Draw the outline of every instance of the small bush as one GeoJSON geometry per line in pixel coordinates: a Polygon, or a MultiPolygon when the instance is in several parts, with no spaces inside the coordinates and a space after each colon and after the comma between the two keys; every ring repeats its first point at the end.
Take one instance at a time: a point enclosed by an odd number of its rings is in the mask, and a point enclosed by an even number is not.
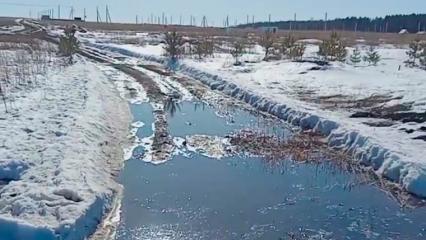
{"type": "Polygon", "coordinates": [[[280,53],[285,57],[289,57],[290,53],[292,49],[296,44],[296,39],[291,35],[287,35],[289,36],[285,37],[281,43],[280,53]]]}

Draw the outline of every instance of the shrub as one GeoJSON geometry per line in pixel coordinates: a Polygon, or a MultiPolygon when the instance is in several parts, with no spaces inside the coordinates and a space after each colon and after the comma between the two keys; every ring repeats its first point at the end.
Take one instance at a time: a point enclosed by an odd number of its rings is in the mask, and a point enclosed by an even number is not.
{"type": "Polygon", "coordinates": [[[336,32],[333,32],[328,40],[324,40],[320,45],[318,54],[324,58],[324,60],[329,61],[345,61],[347,54],[346,47],[340,37],[336,32]]]}
{"type": "Polygon", "coordinates": [[[281,43],[280,49],[280,53],[285,57],[289,57],[290,53],[292,49],[293,48],[294,48],[296,44],[296,39],[291,35],[287,35],[289,36],[285,37],[281,43]]]}
{"type": "Polygon", "coordinates": [[[76,30],[74,27],[68,27],[70,28],[66,28],[64,32],[64,36],[60,37],[59,47],[59,51],[62,56],[69,57],[69,62],[72,63],[73,61],[73,56],[78,50],[79,46],[79,42],[75,36],[76,30]]]}
{"type": "Polygon", "coordinates": [[[166,32],[165,35],[165,44],[164,49],[166,54],[172,61],[176,61],[184,52],[184,47],[185,41],[184,41],[182,36],[176,31],[172,31],[170,32],[166,32]]]}
{"type": "Polygon", "coordinates": [[[296,43],[290,50],[289,55],[290,59],[295,60],[301,60],[303,56],[306,49],[306,45],[303,43],[296,43]]]}

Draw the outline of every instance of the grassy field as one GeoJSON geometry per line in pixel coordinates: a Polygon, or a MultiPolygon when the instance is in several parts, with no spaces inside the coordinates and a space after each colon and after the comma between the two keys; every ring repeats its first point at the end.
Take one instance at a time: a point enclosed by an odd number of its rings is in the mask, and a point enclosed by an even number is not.
{"type": "MultiPolygon", "coordinates": [[[[68,25],[77,25],[92,31],[128,31],[130,34],[138,32],[163,32],[172,30],[176,30],[188,36],[195,37],[199,37],[212,36],[225,38],[234,38],[252,36],[256,37],[262,35],[263,31],[260,29],[247,28],[243,29],[229,29],[213,27],[201,28],[203,27],[170,25],[144,24],[112,23],[82,22],[72,21],[43,21],[42,24],[47,25],[67,26],[68,25]]],[[[366,44],[407,44],[416,39],[426,40],[426,34],[405,34],[401,35],[397,33],[358,32],[348,31],[338,31],[341,37],[350,45],[362,42],[366,44]]],[[[276,34],[280,37],[290,34],[294,35],[298,39],[317,39],[321,40],[328,39],[331,32],[319,31],[297,31],[279,30],[276,34]]],[[[17,18],[7,17],[0,17],[0,26],[11,25],[16,25],[15,20],[17,18]]]]}

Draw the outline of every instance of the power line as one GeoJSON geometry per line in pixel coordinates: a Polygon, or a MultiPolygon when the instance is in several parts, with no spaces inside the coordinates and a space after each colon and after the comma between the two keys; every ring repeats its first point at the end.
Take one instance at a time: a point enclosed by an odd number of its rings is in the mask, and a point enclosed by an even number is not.
{"type": "Polygon", "coordinates": [[[29,7],[43,7],[43,8],[51,7],[54,5],[48,5],[32,4],[20,3],[4,2],[0,2],[0,5],[16,6],[29,7]]]}

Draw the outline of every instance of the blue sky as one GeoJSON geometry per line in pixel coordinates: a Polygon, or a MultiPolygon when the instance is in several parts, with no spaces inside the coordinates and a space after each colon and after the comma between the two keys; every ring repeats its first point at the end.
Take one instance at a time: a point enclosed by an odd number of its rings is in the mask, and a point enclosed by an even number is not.
{"type": "Polygon", "coordinates": [[[0,16],[29,16],[30,10],[33,17],[39,12],[48,8],[54,8],[55,15],[57,15],[57,7],[60,3],[62,16],[69,16],[70,5],[75,7],[75,16],[82,15],[83,8],[87,9],[88,20],[96,20],[96,6],[100,7],[102,15],[108,3],[110,9],[112,20],[119,22],[135,22],[136,15],[142,16],[145,20],[149,15],[161,16],[163,12],[168,16],[172,16],[175,22],[182,15],[185,22],[189,21],[190,14],[196,16],[196,21],[200,22],[203,15],[207,17],[209,24],[222,25],[224,19],[229,13],[231,25],[237,19],[240,24],[246,22],[247,15],[255,15],[255,21],[267,20],[270,13],[273,20],[291,19],[296,12],[298,19],[316,19],[323,18],[327,10],[329,19],[338,17],[351,16],[383,16],[387,14],[406,13],[426,13],[426,0],[304,0],[207,0],[91,0],[0,0],[0,16]]]}

